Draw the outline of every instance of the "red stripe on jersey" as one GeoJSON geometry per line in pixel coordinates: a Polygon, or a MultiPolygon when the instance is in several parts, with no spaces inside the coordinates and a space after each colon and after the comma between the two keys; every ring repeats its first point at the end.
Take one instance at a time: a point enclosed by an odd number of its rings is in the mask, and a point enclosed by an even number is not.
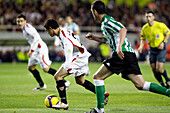
{"type": "Polygon", "coordinates": [[[31,49],[31,52],[33,52],[35,51],[31,49]]]}
{"type": "Polygon", "coordinates": [[[50,66],[45,62],[44,58],[44,54],[42,57],[43,62],[48,66],[50,66]]]}
{"type": "Polygon", "coordinates": [[[28,24],[25,25],[29,28],[28,24]]]}
{"type": "Polygon", "coordinates": [[[66,71],[69,72],[73,69],[70,68],[66,71]]]}
{"type": "Polygon", "coordinates": [[[76,59],[75,57],[72,61],[72,62],[76,60],[76,59]]]}
{"type": "Polygon", "coordinates": [[[38,45],[38,48],[41,48],[40,42],[38,45]]]}
{"type": "Polygon", "coordinates": [[[84,49],[79,47],[80,46],[75,45],[69,38],[67,38],[63,30],[61,31],[63,35],[63,36],[69,40],[72,44],[73,46],[78,47],[79,51],[83,54],[84,53],[84,49]]]}

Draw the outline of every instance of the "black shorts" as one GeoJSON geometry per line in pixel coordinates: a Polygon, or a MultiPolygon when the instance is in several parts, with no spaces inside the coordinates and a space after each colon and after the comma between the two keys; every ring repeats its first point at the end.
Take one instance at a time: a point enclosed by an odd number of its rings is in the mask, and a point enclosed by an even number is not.
{"type": "Polygon", "coordinates": [[[121,73],[122,74],[122,78],[129,80],[129,77],[128,79],[127,75],[132,74],[141,74],[141,73],[137,60],[135,53],[125,52],[124,53],[124,59],[122,60],[118,57],[117,53],[113,53],[112,57],[103,61],[103,63],[110,71],[114,73],[119,74],[121,73]]]}

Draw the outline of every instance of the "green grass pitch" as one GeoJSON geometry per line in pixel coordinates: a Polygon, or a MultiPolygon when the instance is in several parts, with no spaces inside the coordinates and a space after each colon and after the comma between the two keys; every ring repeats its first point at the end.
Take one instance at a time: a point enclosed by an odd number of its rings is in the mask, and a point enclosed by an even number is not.
{"type": "MultiPolygon", "coordinates": [[[[43,72],[39,65],[37,68],[40,72],[42,78],[47,85],[47,89],[40,91],[32,91],[33,88],[37,86],[37,84],[35,80],[31,74],[27,69],[27,63],[15,64],[2,63],[0,66],[0,113],[83,113],[90,110],[90,108],[94,108],[96,105],[96,98],[94,94],[80,86],[75,83],[74,77],[70,76],[66,77],[66,80],[68,80],[72,83],[67,92],[67,96],[69,104],[69,110],[57,110],[46,107],[44,103],[45,97],[50,94],[56,94],[58,97],[58,93],[55,87],[56,85],[54,80],[52,76],[43,72]]],[[[105,80],[106,91],[110,93],[109,101],[105,108],[106,113],[166,113],[170,112],[170,98],[162,95],[152,93],[145,91],[140,91],[135,88],[131,82],[123,79],[118,75],[113,75],[105,80]]],[[[140,64],[141,69],[143,76],[145,80],[153,82],[158,83],[155,79],[148,64],[140,64]]],[[[91,71],[91,75],[84,77],[93,82],[92,76],[97,70],[100,67],[101,63],[88,63],[91,71]]],[[[165,68],[167,71],[168,75],[170,75],[170,64],[166,62],[165,68]]],[[[55,63],[50,66],[56,69],[60,67],[61,63],[55,63]]]]}

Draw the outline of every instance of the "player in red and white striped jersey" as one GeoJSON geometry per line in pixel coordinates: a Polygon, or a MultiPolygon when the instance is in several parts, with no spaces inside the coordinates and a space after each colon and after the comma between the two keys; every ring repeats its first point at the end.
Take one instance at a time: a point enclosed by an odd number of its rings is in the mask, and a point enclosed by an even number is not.
{"type": "MultiPolygon", "coordinates": [[[[60,109],[68,109],[68,105],[66,95],[65,85],[63,79],[65,77],[71,74],[75,77],[75,80],[77,84],[81,85],[92,92],[95,93],[95,86],[89,81],[84,79],[84,75],[88,74],[89,73],[88,60],[90,55],[91,55],[86,49],[79,41],[78,38],[74,37],[74,34],[66,29],[64,28],[60,28],[56,20],[52,19],[48,19],[45,23],[44,26],[46,30],[49,34],[51,37],[56,36],[58,36],[59,40],[61,45],[64,50],[65,58],[66,60],[54,76],[57,84],[57,87],[61,101],[59,104],[60,105],[53,106],[53,108],[60,109]]],[[[106,102],[107,104],[108,99],[107,97],[106,102]]],[[[108,97],[108,92],[107,95],[108,97]]]]}
{"type": "Polygon", "coordinates": [[[56,72],[56,70],[51,68],[50,69],[51,61],[49,59],[48,50],[47,46],[41,38],[39,34],[35,28],[31,25],[27,23],[26,22],[26,17],[23,15],[21,14],[17,16],[16,22],[17,20],[17,25],[22,29],[23,33],[23,34],[25,38],[28,42],[30,44],[29,57],[28,65],[28,69],[34,76],[39,85],[39,86],[33,89],[33,90],[37,90],[46,89],[47,86],[44,83],[40,76],[39,72],[36,68],[36,65],[39,64],[40,64],[41,68],[46,72],[54,76],[54,75],[56,72]]]}

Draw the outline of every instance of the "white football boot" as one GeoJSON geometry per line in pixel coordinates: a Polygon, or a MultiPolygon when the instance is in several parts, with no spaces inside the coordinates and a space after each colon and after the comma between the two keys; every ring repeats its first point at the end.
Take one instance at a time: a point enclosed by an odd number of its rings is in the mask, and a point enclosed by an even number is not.
{"type": "Polygon", "coordinates": [[[60,102],[56,105],[52,105],[52,108],[60,110],[58,109],[61,109],[68,110],[69,106],[68,104],[64,104],[63,102],[60,102]]]}
{"type": "Polygon", "coordinates": [[[42,86],[38,85],[39,86],[31,90],[36,91],[43,90],[47,88],[47,85],[45,83],[44,86],[40,87],[42,86]]]}
{"type": "Polygon", "coordinates": [[[105,113],[105,111],[100,110],[102,109],[97,108],[93,108],[92,111],[88,112],[83,112],[86,113],[105,113]]]}

